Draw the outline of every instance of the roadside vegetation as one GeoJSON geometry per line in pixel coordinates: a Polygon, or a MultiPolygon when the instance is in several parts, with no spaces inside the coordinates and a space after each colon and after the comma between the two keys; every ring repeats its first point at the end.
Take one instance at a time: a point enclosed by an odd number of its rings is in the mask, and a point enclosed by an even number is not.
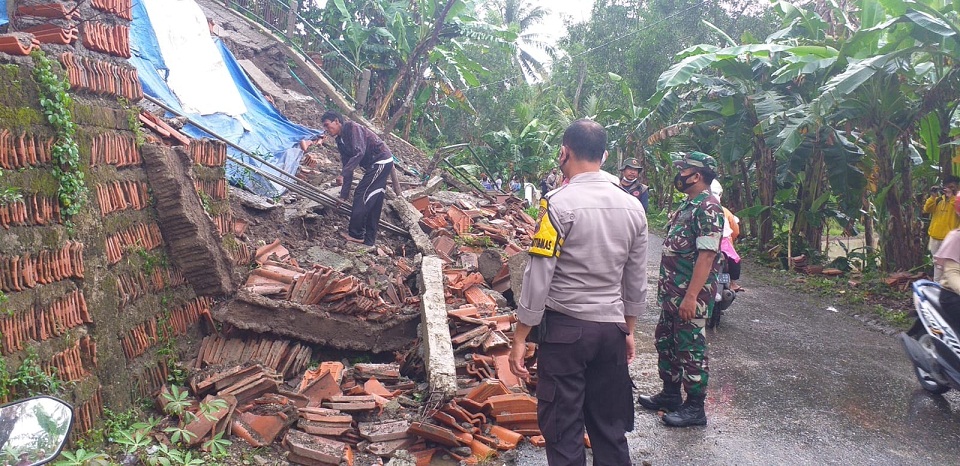
{"type": "Polygon", "coordinates": [[[451,159],[476,176],[484,172],[507,183],[514,175],[534,183],[555,163],[561,130],[575,118],[590,117],[605,125],[610,133],[610,156],[604,167],[613,173],[624,158],[637,157],[644,166],[642,176],[651,187],[651,225],[662,223],[675,203],[670,162],[680,151],[697,150],[714,155],[719,161],[725,204],[742,219],[743,238],[775,264],[786,260],[788,253],[822,265],[838,260],[825,254],[831,237],[859,237],[866,246],[846,254],[843,280],[872,284],[897,271],[920,272],[930,269],[922,204],[925,194],[947,174],[960,173],[955,162],[959,124],[955,112],[960,94],[960,5],[940,0],[758,1],[597,0],[587,21],[569,21],[556,46],[535,33],[549,6],[529,0],[468,1],[460,0],[417,0],[417,8],[403,9],[386,0],[332,1],[323,10],[303,1],[299,13],[367,75],[344,84],[365,114],[429,151],[457,143],[469,143],[479,157],[465,150],[451,159]]]}

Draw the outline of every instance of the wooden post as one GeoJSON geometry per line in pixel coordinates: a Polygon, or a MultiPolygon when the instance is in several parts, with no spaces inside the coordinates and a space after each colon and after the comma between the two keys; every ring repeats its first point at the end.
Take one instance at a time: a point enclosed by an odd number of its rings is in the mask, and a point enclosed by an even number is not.
{"type": "Polygon", "coordinates": [[[289,8],[288,12],[286,33],[287,37],[292,39],[296,33],[298,0],[289,0],[288,4],[289,8]]]}
{"type": "Polygon", "coordinates": [[[788,227],[788,256],[787,260],[788,264],[788,270],[793,270],[793,265],[792,246],[792,225],[788,227]]]}

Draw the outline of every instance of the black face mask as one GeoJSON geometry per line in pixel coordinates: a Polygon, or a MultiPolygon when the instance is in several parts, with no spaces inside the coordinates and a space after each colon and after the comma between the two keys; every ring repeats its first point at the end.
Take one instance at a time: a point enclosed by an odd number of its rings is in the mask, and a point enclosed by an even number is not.
{"type": "Polygon", "coordinates": [[[696,172],[686,176],[685,180],[679,171],[675,176],[673,182],[674,188],[683,193],[684,193],[691,187],[695,184],[688,180],[697,174],[696,172]]]}

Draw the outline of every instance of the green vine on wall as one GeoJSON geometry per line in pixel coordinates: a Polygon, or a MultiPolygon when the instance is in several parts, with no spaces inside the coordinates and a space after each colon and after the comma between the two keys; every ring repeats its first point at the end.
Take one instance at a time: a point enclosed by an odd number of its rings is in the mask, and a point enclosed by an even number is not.
{"type": "Polygon", "coordinates": [[[47,120],[56,130],[56,141],[52,150],[54,165],[52,173],[59,183],[58,198],[62,215],[68,219],[80,212],[86,202],[88,191],[80,165],[79,146],[75,139],[77,126],[73,120],[71,112],[72,100],[68,92],[69,84],[54,72],[53,63],[40,49],[32,53],[35,65],[34,76],[40,91],[40,105],[47,120]]]}

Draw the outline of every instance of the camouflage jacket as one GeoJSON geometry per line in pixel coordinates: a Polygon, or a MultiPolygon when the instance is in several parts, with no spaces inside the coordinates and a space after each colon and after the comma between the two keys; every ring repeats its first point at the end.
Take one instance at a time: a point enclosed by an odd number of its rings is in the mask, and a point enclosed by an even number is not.
{"type": "MultiPolygon", "coordinates": [[[[658,301],[662,304],[664,299],[670,299],[678,306],[689,286],[700,250],[719,251],[722,236],[724,216],[718,200],[708,190],[704,191],[691,199],[686,199],[671,216],[664,241],[658,287],[658,301]]],[[[716,291],[716,274],[711,272],[705,285],[698,295],[698,302],[709,304],[714,302],[716,291]]],[[[718,263],[714,262],[714,272],[718,271],[718,263]]]]}

